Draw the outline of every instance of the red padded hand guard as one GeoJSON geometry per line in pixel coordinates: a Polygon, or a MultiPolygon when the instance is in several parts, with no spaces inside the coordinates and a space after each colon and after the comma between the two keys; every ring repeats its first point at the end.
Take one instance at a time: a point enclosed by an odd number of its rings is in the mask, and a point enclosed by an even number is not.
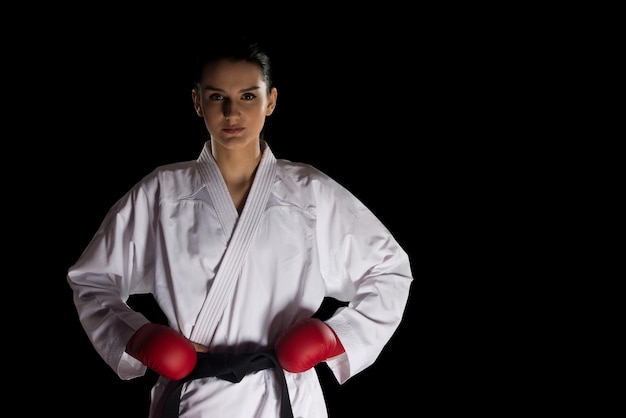
{"type": "Polygon", "coordinates": [[[275,345],[275,351],[279,362],[282,368],[290,372],[298,373],[308,370],[319,363],[344,352],[344,348],[332,329],[322,321],[316,318],[307,318],[296,323],[284,331],[279,337],[275,345]]]}
{"type": "Polygon", "coordinates": [[[185,337],[168,326],[152,323],[148,323],[139,328],[131,338],[128,343],[126,349],[127,353],[140,361],[155,372],[171,380],[179,380],[189,375],[196,365],[197,357],[195,349],[192,343],[185,337]]]}

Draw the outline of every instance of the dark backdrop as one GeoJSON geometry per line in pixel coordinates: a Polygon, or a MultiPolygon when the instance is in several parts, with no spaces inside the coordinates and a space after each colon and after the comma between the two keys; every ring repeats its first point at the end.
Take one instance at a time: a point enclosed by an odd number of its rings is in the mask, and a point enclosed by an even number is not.
{"type": "MultiPolygon", "coordinates": [[[[37,50],[51,54],[41,61],[42,68],[33,68],[36,105],[46,117],[38,119],[43,132],[34,148],[42,188],[49,194],[39,216],[48,216],[38,243],[53,260],[46,264],[46,285],[41,294],[47,323],[61,334],[48,349],[56,359],[47,372],[65,380],[63,391],[69,395],[55,398],[51,409],[62,414],[76,411],[76,416],[142,417],[147,413],[150,387],[156,377],[152,374],[130,381],[121,381],[96,354],[79,324],[64,275],[88,243],[110,206],[139,179],[160,164],[197,158],[206,136],[202,120],[195,115],[191,100],[191,87],[187,72],[193,46],[198,45],[183,34],[164,31],[134,32],[130,27],[112,37],[95,35],[86,23],[75,32],[58,33],[51,39],[43,39],[37,50]]],[[[340,387],[323,364],[318,367],[327,397],[331,417],[371,414],[374,409],[388,412],[384,416],[405,416],[410,409],[433,408],[433,395],[441,396],[443,381],[431,371],[442,358],[433,359],[429,320],[434,314],[420,310],[422,279],[419,269],[418,241],[425,220],[422,215],[424,179],[430,175],[420,170],[422,160],[419,97],[423,88],[418,66],[398,50],[398,39],[355,33],[323,39],[303,33],[269,34],[264,38],[274,57],[275,81],[279,94],[277,109],[268,122],[266,137],[277,157],[310,163],[338,180],[373,210],[395,235],[411,257],[415,278],[404,321],[375,364],[340,387]]],[[[150,298],[135,297],[129,302],[157,320],[159,316],[150,298]]],[[[404,38],[402,48],[414,48],[411,38],[404,38]]]]}
{"type": "MultiPolygon", "coordinates": [[[[410,255],[415,278],[404,320],[376,363],[340,387],[322,364],[318,367],[332,417],[379,414],[391,417],[413,415],[440,416],[468,412],[480,414],[532,408],[531,398],[546,399],[550,382],[544,378],[542,392],[520,379],[532,369],[527,352],[534,339],[523,337],[528,330],[519,322],[533,307],[512,304],[530,275],[508,239],[519,237],[524,217],[510,214],[519,204],[516,185],[505,175],[521,144],[522,125],[512,123],[507,99],[514,79],[503,78],[512,62],[502,61],[503,45],[494,42],[498,34],[483,32],[470,21],[457,25],[446,11],[440,18],[394,9],[385,16],[377,9],[367,19],[329,14],[306,25],[292,16],[288,27],[255,16],[203,15],[197,9],[179,20],[162,13],[158,20],[149,13],[131,17],[111,9],[67,15],[67,19],[26,20],[7,37],[3,53],[4,87],[16,95],[2,115],[10,128],[5,131],[5,210],[9,235],[7,255],[11,272],[4,288],[9,329],[20,336],[19,365],[27,368],[10,388],[35,394],[36,400],[26,406],[66,416],[131,418],[146,416],[153,375],[122,382],[96,354],[79,324],[66,279],[67,269],[74,263],[95,232],[108,210],[132,185],[158,165],[197,158],[206,137],[202,120],[194,114],[187,70],[192,51],[213,33],[229,34],[213,26],[217,18],[239,29],[252,19],[272,51],[279,97],[276,112],[269,118],[266,137],[277,157],[313,164],[342,183],[378,215],[410,255]],[[510,355],[519,347],[527,355],[510,355]],[[50,396],[38,403],[41,391],[50,396]],[[24,36],[36,27],[36,36],[24,36]],[[513,320],[502,312],[514,311],[513,320]]],[[[130,302],[158,320],[158,314],[149,298],[136,297],[130,302]]]]}
{"type": "MultiPolygon", "coordinates": [[[[558,247],[553,226],[561,215],[547,209],[560,183],[544,182],[544,169],[561,158],[545,151],[564,126],[559,119],[547,130],[537,122],[548,122],[560,106],[554,85],[570,72],[569,61],[554,65],[571,32],[555,30],[558,39],[547,43],[535,16],[557,23],[562,21],[533,8],[511,10],[442,4],[439,11],[386,5],[348,7],[343,11],[311,5],[288,6],[270,16],[225,2],[226,10],[175,10],[169,5],[136,11],[95,3],[88,8],[26,4],[27,10],[6,10],[2,47],[3,126],[5,250],[6,271],[4,284],[5,352],[10,390],[29,395],[25,402],[12,401],[12,405],[41,416],[112,417],[145,417],[153,375],[121,382],[95,353],[78,322],[65,275],[87,244],[109,208],[129,188],[157,165],[196,158],[205,139],[203,123],[193,112],[185,66],[193,48],[211,34],[251,26],[263,32],[273,49],[279,100],[275,114],[270,118],[267,137],[277,157],[312,163],[342,183],[368,205],[391,230],[410,255],[415,278],[404,321],[375,364],[340,387],[321,365],[319,369],[332,417],[368,415],[394,416],[505,415],[537,410],[575,408],[591,399],[579,391],[595,378],[579,384],[577,363],[565,355],[571,347],[554,346],[569,310],[560,311],[556,320],[543,313],[564,295],[548,288],[565,263],[544,268],[558,247]]],[[[132,302],[156,315],[147,299],[138,298],[132,302]]],[[[576,52],[572,67],[578,67],[580,56],[576,52]]],[[[579,42],[568,46],[578,52],[579,42]]]]}

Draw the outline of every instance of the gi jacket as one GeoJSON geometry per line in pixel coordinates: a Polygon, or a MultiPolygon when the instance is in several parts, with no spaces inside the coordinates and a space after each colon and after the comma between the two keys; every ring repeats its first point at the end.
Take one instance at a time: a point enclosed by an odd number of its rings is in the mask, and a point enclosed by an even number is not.
{"type": "MultiPolygon", "coordinates": [[[[77,262],[69,269],[67,277],[82,326],[97,352],[120,378],[126,380],[144,375],[147,367],[123,351],[129,338],[148,319],[125,304],[131,294],[153,294],[171,327],[214,352],[246,353],[272,347],[279,334],[294,322],[311,316],[328,296],[346,302],[325,322],[334,329],[346,352],[326,362],[340,384],[372,365],[402,320],[412,280],[409,257],[382,222],[349,191],[311,165],[276,159],[265,141],[262,158],[242,215],[237,212],[206,142],[198,159],[159,167],[135,184],[110,210],[77,262]],[[240,245],[240,263],[229,291],[213,292],[228,246],[240,245]],[[255,212],[258,219],[236,233],[239,224],[255,212]],[[248,233],[248,246],[242,249],[240,243],[248,233]],[[216,305],[224,307],[212,312],[210,307],[216,305]]],[[[211,377],[185,383],[180,404],[181,417],[277,417],[280,406],[279,369],[266,369],[246,376],[237,384],[211,377]]],[[[298,374],[285,372],[295,417],[328,417],[317,373],[312,369],[298,374]]],[[[161,376],[152,391],[152,415],[168,381],[161,376]]]]}

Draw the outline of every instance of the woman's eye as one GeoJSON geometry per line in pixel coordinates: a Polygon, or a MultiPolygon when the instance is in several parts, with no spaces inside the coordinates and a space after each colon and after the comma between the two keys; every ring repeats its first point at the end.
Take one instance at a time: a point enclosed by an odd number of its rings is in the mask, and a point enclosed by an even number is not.
{"type": "Polygon", "coordinates": [[[214,93],[209,96],[209,98],[210,100],[217,101],[223,100],[224,97],[221,95],[217,93],[214,93]]]}
{"type": "Polygon", "coordinates": [[[243,95],[242,98],[247,101],[248,100],[253,100],[257,97],[255,95],[250,93],[247,93],[243,95]]]}

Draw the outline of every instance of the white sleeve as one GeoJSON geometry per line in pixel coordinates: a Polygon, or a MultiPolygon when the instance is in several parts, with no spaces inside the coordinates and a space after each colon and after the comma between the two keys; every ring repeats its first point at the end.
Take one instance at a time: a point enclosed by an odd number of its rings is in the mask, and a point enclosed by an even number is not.
{"type": "Polygon", "coordinates": [[[149,321],[144,315],[131,309],[126,303],[130,294],[148,292],[150,288],[150,272],[142,270],[151,256],[150,247],[146,245],[152,234],[147,214],[151,212],[150,201],[140,189],[133,189],[115,204],[108,213],[93,238],[75,264],[68,269],[67,280],[73,292],[73,297],[81,325],[97,352],[119,377],[125,380],[144,375],[147,368],[124,352],[126,343],[137,329],[149,321]]]}
{"type": "Polygon", "coordinates": [[[413,279],[408,255],[394,238],[390,232],[374,214],[346,190],[340,188],[325,196],[323,202],[331,202],[318,207],[318,245],[321,266],[329,296],[348,302],[348,306],[339,308],[326,322],[336,333],[345,349],[345,353],[326,362],[340,384],[373,364],[402,321],[413,279]]]}

